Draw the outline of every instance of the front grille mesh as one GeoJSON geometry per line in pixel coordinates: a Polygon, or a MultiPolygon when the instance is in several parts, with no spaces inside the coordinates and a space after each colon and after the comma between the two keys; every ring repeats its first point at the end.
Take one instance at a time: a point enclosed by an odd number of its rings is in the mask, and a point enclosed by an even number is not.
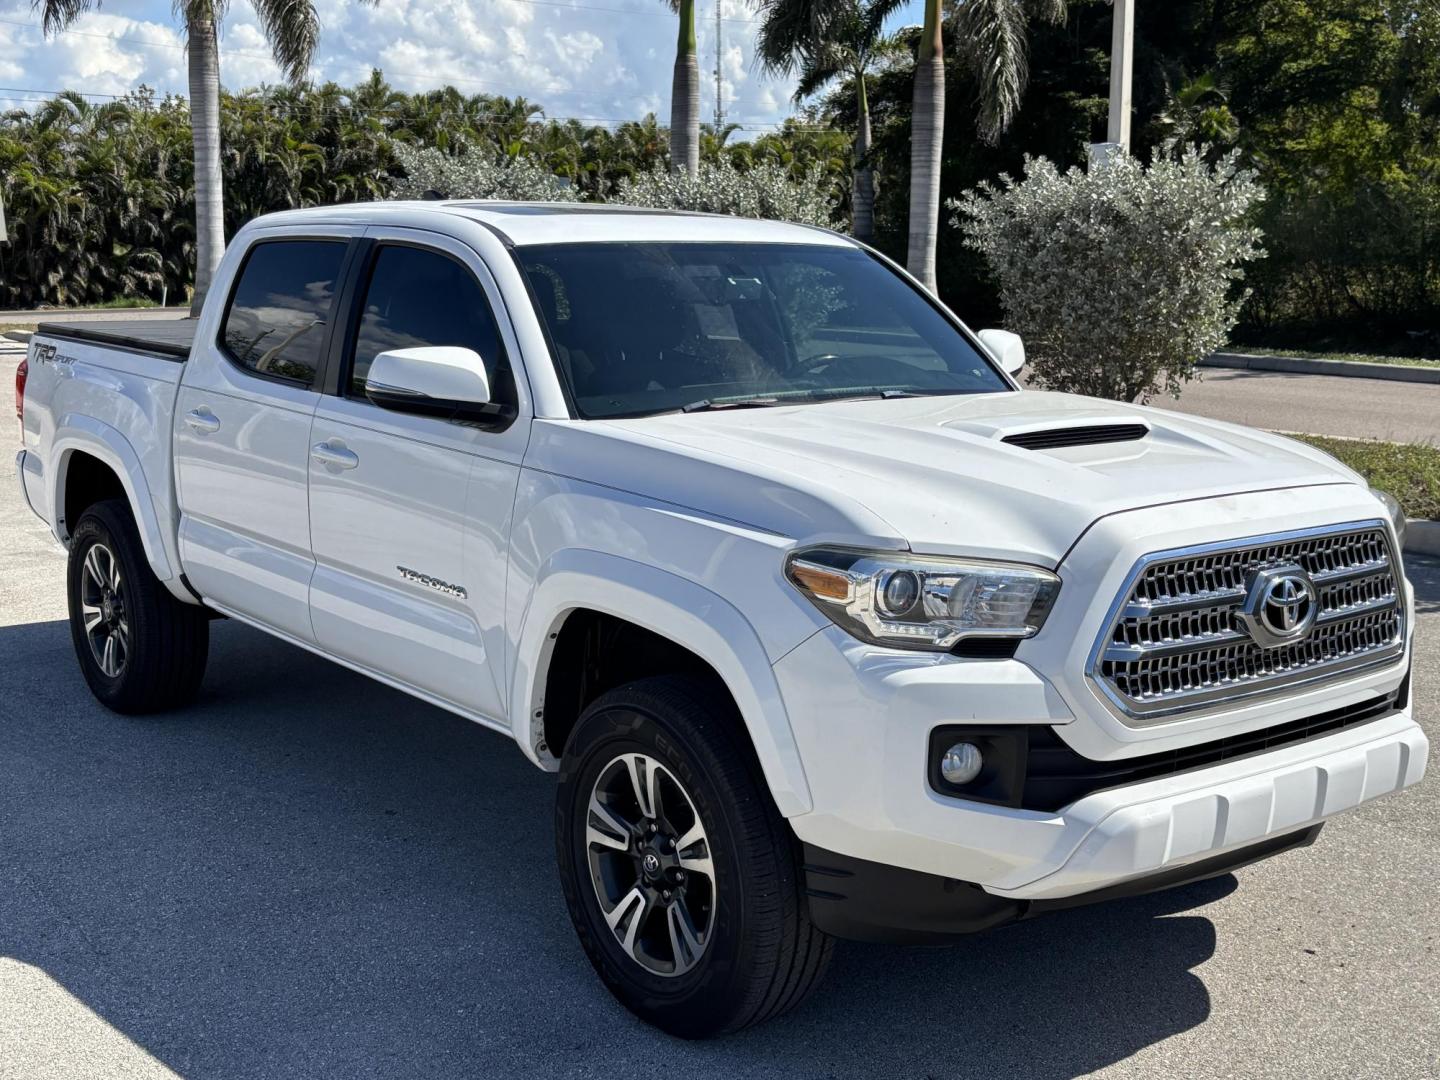
{"type": "Polygon", "coordinates": [[[1400,589],[1385,532],[1380,526],[1350,527],[1318,535],[1267,538],[1200,553],[1152,556],[1144,561],[1099,646],[1090,674],[1127,715],[1139,719],[1160,717],[1325,677],[1379,661],[1403,651],[1404,618],[1400,589]],[[1255,643],[1236,618],[1253,575],[1261,569],[1296,564],[1310,575],[1318,591],[1319,615],[1308,637],[1269,649],[1255,643]]]}

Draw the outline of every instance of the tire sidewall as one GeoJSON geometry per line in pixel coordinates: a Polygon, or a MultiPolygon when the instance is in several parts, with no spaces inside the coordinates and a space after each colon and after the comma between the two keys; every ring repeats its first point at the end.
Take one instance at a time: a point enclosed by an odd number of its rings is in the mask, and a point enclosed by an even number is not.
{"type": "Polygon", "coordinates": [[[136,587],[138,580],[127,546],[101,514],[92,509],[82,515],[71,538],[70,555],[67,571],[67,596],[70,628],[78,660],[87,683],[96,697],[104,703],[118,698],[123,692],[127,678],[133,670],[134,644],[140,640],[138,632],[143,619],[136,587]],[[130,625],[131,651],[127,652],[125,665],[120,674],[112,678],[103,672],[93,655],[84,626],[81,598],[83,568],[89,550],[97,544],[103,544],[120,563],[126,595],[126,612],[130,625]]]}
{"type": "Polygon", "coordinates": [[[745,932],[746,904],[737,850],[740,842],[719,793],[707,778],[702,756],[656,712],[630,703],[601,707],[586,715],[577,725],[566,748],[559,780],[556,829],[557,851],[566,898],[575,927],[598,974],[622,1002],[667,1030],[684,1035],[697,1015],[712,1015],[726,1009],[734,995],[736,974],[745,964],[750,946],[745,932]],[[590,875],[585,834],[590,793],[601,771],[617,756],[632,752],[645,753],[661,762],[686,789],[706,829],[715,870],[715,909],[710,941],[695,968],[680,977],[666,977],[651,973],[623,953],[603,917],[590,875]]]}

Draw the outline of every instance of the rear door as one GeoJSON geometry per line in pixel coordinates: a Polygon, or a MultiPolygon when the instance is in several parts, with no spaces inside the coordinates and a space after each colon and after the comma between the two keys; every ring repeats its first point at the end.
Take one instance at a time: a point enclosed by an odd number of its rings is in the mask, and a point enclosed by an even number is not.
{"type": "Polygon", "coordinates": [[[366,234],[347,327],[335,353],[336,377],[315,411],[310,479],[311,532],[317,565],[310,591],[311,615],[318,643],[328,651],[488,720],[503,721],[503,606],[507,543],[519,469],[529,431],[529,401],[510,368],[516,344],[492,277],[476,251],[452,238],[404,228],[371,228],[366,234]],[[499,430],[382,409],[365,398],[364,379],[374,356],[386,349],[452,344],[476,350],[485,362],[494,400],[516,406],[519,418],[499,430]]]}
{"type": "Polygon", "coordinates": [[[319,398],[318,375],[328,346],[342,274],[354,237],[336,229],[314,235],[262,238],[248,247],[218,324],[203,319],[178,395],[174,455],[181,518],[179,532],[181,558],[189,581],[209,602],[304,641],[314,641],[308,607],[309,580],[313,571],[307,487],[311,421],[319,398]]]}

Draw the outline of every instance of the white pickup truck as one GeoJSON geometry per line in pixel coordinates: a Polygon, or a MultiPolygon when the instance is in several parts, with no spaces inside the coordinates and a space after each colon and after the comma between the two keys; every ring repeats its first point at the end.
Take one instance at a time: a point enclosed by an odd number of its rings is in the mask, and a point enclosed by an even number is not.
{"type": "Polygon", "coordinates": [[[902,942],[938,941],[1064,907],[1194,881],[1312,841],[1325,818],[1420,780],[1429,746],[1410,709],[1413,597],[1402,568],[1398,507],[1328,456],[1280,436],[1125,404],[1020,389],[1021,341],[998,330],[974,334],[888,260],[840,235],[788,224],[599,207],[437,202],[349,206],[265,216],[237,234],[198,321],[42,326],[21,369],[23,496],[69,550],[69,612],[80,669],[99,701],[126,714],[183,706],[201,687],[211,618],[237,619],[510,736],[537,766],[555,772],[558,873],[579,939],[602,980],[636,1014],[686,1037],[734,1030],[794,1007],[821,978],[835,936],[902,942]]]}

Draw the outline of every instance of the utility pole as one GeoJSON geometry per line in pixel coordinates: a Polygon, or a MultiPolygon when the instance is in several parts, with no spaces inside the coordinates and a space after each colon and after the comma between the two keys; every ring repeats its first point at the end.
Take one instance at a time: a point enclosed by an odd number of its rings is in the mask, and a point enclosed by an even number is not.
{"type": "Polygon", "coordinates": [[[1113,21],[1109,114],[1107,140],[1118,145],[1123,153],[1129,153],[1131,128],[1134,20],[1134,0],[1113,0],[1114,12],[1113,21]]]}
{"type": "Polygon", "coordinates": [[[723,0],[716,0],[715,7],[716,56],[715,65],[715,93],[714,126],[716,137],[720,136],[724,123],[725,115],[723,93],[723,26],[722,22],[723,0]]]}
{"type": "Polygon", "coordinates": [[[1115,157],[1129,154],[1131,141],[1132,85],[1134,41],[1134,0],[1112,0],[1113,16],[1109,110],[1106,142],[1091,144],[1089,154],[1092,164],[1101,165],[1115,157]]]}

